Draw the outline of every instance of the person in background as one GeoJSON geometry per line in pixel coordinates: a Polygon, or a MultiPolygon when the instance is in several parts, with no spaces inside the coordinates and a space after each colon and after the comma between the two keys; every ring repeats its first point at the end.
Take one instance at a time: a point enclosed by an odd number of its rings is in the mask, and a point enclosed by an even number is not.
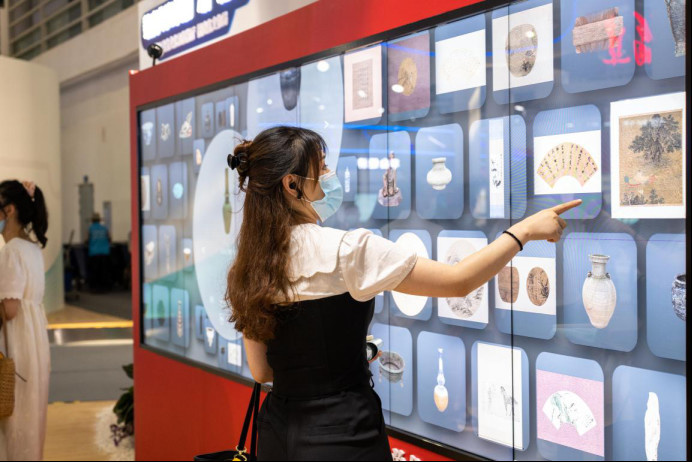
{"type": "Polygon", "coordinates": [[[89,273],[89,285],[92,290],[99,292],[107,290],[110,284],[111,252],[111,241],[108,229],[101,223],[101,217],[97,212],[92,217],[92,224],[89,229],[88,242],[88,247],[89,263],[88,267],[89,273]]]}
{"type": "Polygon", "coordinates": [[[0,331],[0,350],[15,362],[17,375],[15,387],[15,405],[13,415],[0,421],[0,460],[42,460],[44,446],[50,371],[50,355],[46,318],[43,303],[45,288],[45,272],[43,256],[41,250],[47,243],[48,216],[43,193],[33,183],[10,180],[0,183],[0,228],[5,244],[0,250],[0,321],[6,324],[0,331]],[[5,352],[5,340],[9,348],[5,352]]]}

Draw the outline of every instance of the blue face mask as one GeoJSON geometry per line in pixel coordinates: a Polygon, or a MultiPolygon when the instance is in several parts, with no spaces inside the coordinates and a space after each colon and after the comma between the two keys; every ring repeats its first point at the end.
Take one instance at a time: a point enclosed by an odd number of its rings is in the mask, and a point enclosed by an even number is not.
{"type": "Polygon", "coordinates": [[[324,198],[314,201],[305,200],[310,203],[322,222],[326,221],[330,217],[334,215],[341,205],[343,201],[343,190],[339,179],[335,171],[333,171],[320,176],[318,180],[321,188],[325,195],[324,198]]]}
{"type": "Polygon", "coordinates": [[[0,234],[4,231],[6,223],[6,220],[2,219],[4,220],[0,220],[0,234]]]}

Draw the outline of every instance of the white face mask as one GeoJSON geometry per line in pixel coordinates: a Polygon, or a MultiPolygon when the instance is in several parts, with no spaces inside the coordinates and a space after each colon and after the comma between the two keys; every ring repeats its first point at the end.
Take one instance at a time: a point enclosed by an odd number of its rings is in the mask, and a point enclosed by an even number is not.
{"type": "Polygon", "coordinates": [[[318,181],[320,186],[326,197],[315,201],[303,200],[310,203],[322,222],[326,221],[330,217],[336,213],[343,201],[343,190],[339,179],[334,170],[318,177],[318,181]]]}

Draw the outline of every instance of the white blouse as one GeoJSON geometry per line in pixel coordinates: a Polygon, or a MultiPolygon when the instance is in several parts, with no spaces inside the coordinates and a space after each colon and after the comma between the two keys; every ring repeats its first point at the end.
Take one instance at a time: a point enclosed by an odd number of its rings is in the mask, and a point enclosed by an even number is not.
{"type": "Polygon", "coordinates": [[[291,301],[320,299],[349,292],[352,297],[359,301],[367,301],[386,290],[393,290],[404,280],[413,268],[417,260],[417,254],[413,251],[374,234],[370,231],[363,229],[347,231],[323,227],[313,224],[295,226],[292,233],[289,276],[295,290],[294,297],[291,301]]]}

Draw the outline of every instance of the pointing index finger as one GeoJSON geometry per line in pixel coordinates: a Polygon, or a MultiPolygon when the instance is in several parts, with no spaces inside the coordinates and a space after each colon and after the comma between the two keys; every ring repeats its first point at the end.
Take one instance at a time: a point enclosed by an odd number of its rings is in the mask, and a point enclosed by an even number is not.
{"type": "Polygon", "coordinates": [[[577,199],[572,201],[563,203],[552,207],[552,209],[555,213],[559,215],[569,210],[582,204],[582,200],[581,199],[577,199]]]}

